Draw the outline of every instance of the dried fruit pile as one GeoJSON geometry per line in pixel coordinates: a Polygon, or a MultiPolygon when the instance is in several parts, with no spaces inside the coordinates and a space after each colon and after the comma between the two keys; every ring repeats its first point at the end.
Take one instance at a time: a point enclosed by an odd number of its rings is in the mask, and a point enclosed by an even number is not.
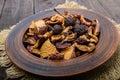
{"type": "Polygon", "coordinates": [[[53,16],[42,19],[35,22],[36,21],[32,21],[32,22],[25,34],[23,38],[23,43],[26,49],[31,53],[41,58],[53,60],[69,60],[69,59],[77,57],[87,53],[91,53],[96,47],[96,43],[97,44],[99,39],[98,37],[100,32],[99,27],[99,23],[97,19],[95,20],[90,20],[86,18],[82,15],[78,15],[70,14],[69,12],[65,12],[64,16],[63,14],[62,16],[56,9],[54,10],[58,13],[54,15],[53,16]]]}

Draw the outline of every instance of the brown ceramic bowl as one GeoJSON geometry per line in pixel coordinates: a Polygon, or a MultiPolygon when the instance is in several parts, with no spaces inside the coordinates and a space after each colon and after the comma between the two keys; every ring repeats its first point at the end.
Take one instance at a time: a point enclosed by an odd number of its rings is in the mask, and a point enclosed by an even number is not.
{"type": "Polygon", "coordinates": [[[87,18],[92,20],[94,19],[98,19],[100,23],[100,28],[101,32],[99,41],[96,47],[95,51],[89,54],[85,55],[75,58],[69,60],[59,61],[54,61],[42,59],[35,56],[28,52],[25,48],[22,41],[23,37],[23,36],[28,28],[32,20],[34,20],[36,21],[43,18],[51,16],[55,14],[57,14],[52,10],[48,10],[40,12],[36,14],[25,19],[18,24],[16,26],[11,32],[7,38],[6,43],[6,51],[8,55],[12,62],[20,68],[31,73],[44,76],[57,77],[69,76],[86,72],[95,68],[99,66],[105,62],[113,55],[117,48],[119,40],[118,35],[118,31],[115,26],[110,20],[103,16],[95,12],[86,10],[78,9],[69,9],[61,8],[57,10],[62,13],[65,11],[63,10],[65,10],[73,14],[81,14],[85,16],[87,18]]]}

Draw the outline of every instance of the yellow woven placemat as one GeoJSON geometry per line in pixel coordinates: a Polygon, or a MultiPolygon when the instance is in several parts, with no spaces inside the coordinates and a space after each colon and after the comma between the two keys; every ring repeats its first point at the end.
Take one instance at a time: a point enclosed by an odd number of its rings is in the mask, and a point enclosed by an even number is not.
{"type": "MultiPolygon", "coordinates": [[[[65,78],[62,80],[75,80],[73,79],[78,80],[115,80],[120,79],[120,44],[117,50],[114,55],[113,55],[111,59],[110,59],[105,63],[99,67],[89,72],[79,76],[65,78]]],[[[11,78],[17,78],[21,77],[21,79],[19,80],[43,80],[47,78],[45,78],[31,74],[20,69],[13,64],[12,63],[9,59],[7,55],[6,56],[5,47],[5,42],[6,38],[9,33],[15,26],[15,25],[9,28],[10,29],[5,29],[0,32],[0,66],[4,67],[9,67],[6,69],[7,77],[6,75],[6,79],[11,78]],[[12,64],[11,66],[7,66],[11,64],[12,64]]],[[[62,8],[74,8],[87,9],[86,7],[79,5],[75,2],[67,2],[69,3],[65,3],[57,6],[57,7],[62,8]]],[[[113,21],[116,26],[119,30],[120,27],[120,24],[117,24],[113,21]]],[[[15,79],[13,80],[17,80],[19,79],[15,79]]]]}

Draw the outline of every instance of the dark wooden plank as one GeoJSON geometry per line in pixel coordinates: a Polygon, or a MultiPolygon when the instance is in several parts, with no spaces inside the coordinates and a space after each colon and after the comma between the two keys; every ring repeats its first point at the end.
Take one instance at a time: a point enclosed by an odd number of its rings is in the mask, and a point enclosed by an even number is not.
{"type": "Polygon", "coordinates": [[[115,0],[117,1],[111,0],[106,0],[108,1],[104,0],[77,0],[77,2],[81,5],[85,6],[89,9],[91,9],[98,12],[99,13],[111,18],[117,22],[118,24],[120,21],[120,14],[119,16],[120,12],[120,7],[119,3],[120,5],[120,0],[115,0]]]}
{"type": "Polygon", "coordinates": [[[119,6],[120,1],[118,0],[114,1],[116,0],[106,0],[108,1],[104,0],[98,0],[99,2],[104,8],[111,16],[111,18],[117,22],[118,23],[120,23],[120,4],[119,6]],[[116,1],[117,1],[117,2],[116,3],[116,1]]]}
{"type": "Polygon", "coordinates": [[[99,13],[109,17],[111,17],[111,16],[104,8],[99,2],[98,0],[79,0],[78,3],[81,3],[81,1],[84,5],[85,6],[89,9],[91,9],[98,12],[99,13]]]}
{"type": "Polygon", "coordinates": [[[58,5],[59,4],[61,4],[65,2],[65,0],[35,0],[35,13],[39,12],[39,11],[47,9],[52,8],[58,5]]]}
{"type": "Polygon", "coordinates": [[[3,11],[0,21],[0,29],[8,28],[10,26],[18,22],[24,18],[29,16],[33,14],[33,0],[6,0],[6,1],[3,11]]]}
{"type": "Polygon", "coordinates": [[[0,80],[5,80],[5,79],[7,75],[6,76],[5,68],[0,66],[0,80]]]}
{"type": "Polygon", "coordinates": [[[5,0],[0,0],[0,17],[2,13],[2,11],[4,6],[5,0]]]}

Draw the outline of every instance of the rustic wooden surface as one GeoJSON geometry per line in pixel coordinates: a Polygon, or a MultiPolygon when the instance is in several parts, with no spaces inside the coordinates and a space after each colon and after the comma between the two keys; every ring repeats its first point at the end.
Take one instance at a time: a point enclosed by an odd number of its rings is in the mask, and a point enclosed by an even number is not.
{"type": "MultiPolygon", "coordinates": [[[[10,26],[11,26],[16,23],[25,18],[42,10],[43,10],[57,6],[59,4],[61,4],[65,2],[65,0],[0,0],[0,30],[7,28],[10,26]]],[[[120,23],[120,0],[77,0],[77,2],[81,5],[83,5],[100,13],[111,18],[117,22],[118,23],[120,23]]],[[[1,67],[0,69],[0,80],[2,80],[3,79],[5,74],[1,74],[5,72],[3,70],[1,67]]]]}
{"type": "MultiPolygon", "coordinates": [[[[8,28],[10,26],[16,23],[25,18],[42,10],[43,10],[54,7],[59,4],[61,4],[65,2],[65,0],[0,0],[0,29],[8,28]]],[[[116,21],[118,23],[120,23],[120,0],[106,0],[108,1],[104,0],[77,0],[77,2],[81,5],[83,5],[89,8],[90,9],[92,9],[99,12],[104,15],[109,17],[116,21]]]]}

